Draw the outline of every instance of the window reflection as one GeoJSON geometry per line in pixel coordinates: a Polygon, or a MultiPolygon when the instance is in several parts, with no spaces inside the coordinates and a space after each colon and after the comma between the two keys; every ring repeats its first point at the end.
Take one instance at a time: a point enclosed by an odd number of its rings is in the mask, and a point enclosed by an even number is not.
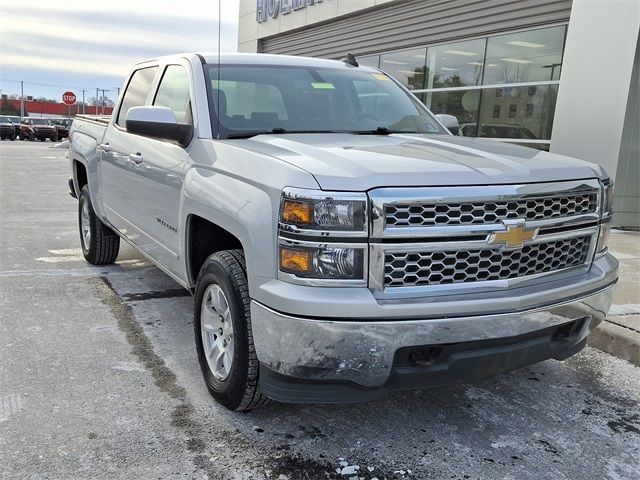
{"type": "Polygon", "coordinates": [[[440,88],[479,85],[481,80],[485,45],[485,39],[478,39],[469,41],[459,42],[431,47],[427,48],[427,83],[425,88],[440,88]]]}
{"type": "Polygon", "coordinates": [[[420,48],[380,55],[380,68],[410,89],[420,89],[424,88],[425,71],[425,58],[426,48],[420,48]]]}
{"type": "Polygon", "coordinates": [[[559,80],[562,60],[565,26],[554,27],[489,37],[487,43],[486,67],[483,81],[484,85],[552,80],[559,80]]]}
{"type": "Polygon", "coordinates": [[[421,94],[419,97],[434,114],[447,114],[454,115],[458,120],[461,125],[468,124],[477,125],[480,102],[480,90],[469,90],[465,91],[437,92],[429,92],[421,94]]]}
{"type": "Polygon", "coordinates": [[[479,131],[475,126],[461,127],[461,133],[465,136],[477,136],[494,138],[550,140],[558,88],[557,85],[549,85],[547,86],[539,86],[533,91],[525,87],[503,87],[501,96],[496,96],[496,89],[488,89],[482,90],[479,131]]]}

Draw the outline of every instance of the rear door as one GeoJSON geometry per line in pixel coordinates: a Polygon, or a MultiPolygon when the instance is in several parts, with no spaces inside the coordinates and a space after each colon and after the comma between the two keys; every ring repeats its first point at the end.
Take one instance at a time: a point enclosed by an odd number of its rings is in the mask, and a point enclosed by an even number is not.
{"type": "MultiPolygon", "coordinates": [[[[180,214],[181,196],[184,170],[189,156],[190,145],[185,148],[174,142],[139,136],[137,142],[136,158],[131,162],[130,194],[135,206],[131,211],[132,219],[141,229],[140,246],[154,258],[175,273],[179,272],[178,256],[180,249],[180,214]]],[[[178,122],[194,125],[192,106],[193,91],[189,65],[186,61],[169,64],[163,67],[159,83],[151,104],[170,108],[174,113],[178,122]]]]}
{"type": "Polygon", "coordinates": [[[130,155],[138,151],[137,145],[138,137],[127,132],[125,121],[128,110],[133,107],[145,105],[151,91],[154,79],[158,71],[158,66],[150,66],[134,71],[128,83],[114,121],[110,123],[100,146],[100,159],[99,164],[101,179],[103,204],[105,208],[105,215],[111,224],[136,244],[141,231],[133,221],[132,214],[135,208],[130,175],[131,167],[130,155]]]}

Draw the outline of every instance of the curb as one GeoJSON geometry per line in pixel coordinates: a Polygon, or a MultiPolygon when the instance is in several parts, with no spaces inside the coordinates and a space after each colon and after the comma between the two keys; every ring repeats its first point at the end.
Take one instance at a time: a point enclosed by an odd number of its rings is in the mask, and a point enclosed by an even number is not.
{"type": "Polygon", "coordinates": [[[595,329],[591,333],[588,338],[589,345],[640,367],[640,332],[610,322],[605,320],[595,329]]]}

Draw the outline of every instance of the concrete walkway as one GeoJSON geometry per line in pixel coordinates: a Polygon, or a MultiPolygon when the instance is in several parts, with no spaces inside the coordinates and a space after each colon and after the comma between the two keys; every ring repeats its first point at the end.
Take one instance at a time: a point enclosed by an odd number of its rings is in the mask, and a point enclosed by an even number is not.
{"type": "Polygon", "coordinates": [[[613,230],[609,244],[610,251],[618,258],[620,265],[620,278],[614,300],[614,304],[606,321],[595,330],[590,336],[590,345],[634,364],[640,367],[640,233],[613,230]]]}

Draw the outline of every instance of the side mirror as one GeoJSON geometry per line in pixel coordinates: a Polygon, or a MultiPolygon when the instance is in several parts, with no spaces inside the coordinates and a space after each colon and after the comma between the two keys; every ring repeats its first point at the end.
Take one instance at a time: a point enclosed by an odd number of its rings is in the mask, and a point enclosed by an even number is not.
{"type": "Polygon", "coordinates": [[[436,117],[453,135],[458,135],[459,131],[459,124],[458,120],[455,116],[447,114],[437,114],[436,117]]]}
{"type": "Polygon", "coordinates": [[[141,106],[129,108],[126,118],[126,130],[131,133],[149,137],[167,140],[174,141],[184,147],[189,143],[193,134],[193,126],[189,124],[182,124],[177,122],[174,112],[170,108],[155,106],[141,106]]]}

